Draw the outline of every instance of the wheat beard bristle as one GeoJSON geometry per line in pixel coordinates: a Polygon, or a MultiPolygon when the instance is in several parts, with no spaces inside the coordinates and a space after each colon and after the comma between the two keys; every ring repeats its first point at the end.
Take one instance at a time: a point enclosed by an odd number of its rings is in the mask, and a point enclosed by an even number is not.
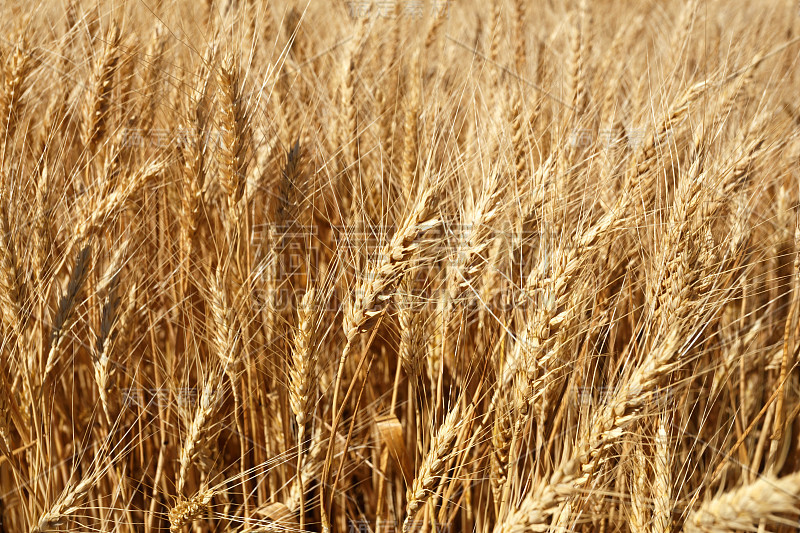
{"type": "Polygon", "coordinates": [[[4,0],[0,62],[0,533],[325,531],[330,533],[596,531],[794,531],[800,524],[798,425],[800,421],[800,198],[799,13],[796,3],[658,1],[655,19],[649,2],[560,2],[415,0],[320,2],[231,0],[128,2],[64,0],[64,6],[4,0]]]}

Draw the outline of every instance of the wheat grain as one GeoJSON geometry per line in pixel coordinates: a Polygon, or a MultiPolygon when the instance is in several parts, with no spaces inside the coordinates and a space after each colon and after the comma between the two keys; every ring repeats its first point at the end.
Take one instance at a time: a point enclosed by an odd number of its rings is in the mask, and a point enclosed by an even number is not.
{"type": "Polygon", "coordinates": [[[157,0],[153,3],[65,2],[64,8],[7,0],[0,54],[0,518],[3,531],[233,532],[282,531],[552,531],[795,530],[800,522],[797,503],[798,338],[797,170],[798,16],[792,3],[666,1],[657,5],[576,2],[533,6],[521,0],[442,2],[287,2],[157,0]]]}

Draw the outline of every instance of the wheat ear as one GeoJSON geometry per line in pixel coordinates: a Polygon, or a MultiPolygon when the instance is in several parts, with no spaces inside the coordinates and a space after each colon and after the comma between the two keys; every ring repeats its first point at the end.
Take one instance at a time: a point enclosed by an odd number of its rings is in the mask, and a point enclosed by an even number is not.
{"type": "Polygon", "coordinates": [[[653,465],[654,475],[652,487],[653,501],[653,518],[652,533],[670,533],[672,525],[672,455],[666,419],[666,415],[662,415],[657,423],[654,447],[654,461],[653,465]]]}
{"type": "MultiPolygon", "coordinates": [[[[113,403],[115,388],[115,380],[116,368],[111,358],[117,334],[122,324],[120,324],[118,310],[120,299],[118,294],[121,263],[123,253],[117,253],[112,260],[107,270],[112,272],[108,281],[103,280],[97,287],[97,293],[106,292],[101,314],[100,330],[93,348],[93,356],[94,376],[97,384],[100,397],[100,402],[109,425],[113,423],[115,416],[115,407],[113,403]],[[104,291],[102,285],[108,286],[104,291]]],[[[126,245],[122,245],[119,250],[124,251],[126,245]]]]}
{"type": "Polygon", "coordinates": [[[408,92],[404,101],[403,153],[401,172],[401,185],[403,193],[407,199],[411,198],[413,193],[417,168],[418,150],[418,123],[421,103],[420,55],[420,51],[416,50],[413,55],[409,69],[408,92]]]}
{"type": "Polygon", "coordinates": [[[297,325],[292,334],[292,363],[290,367],[290,384],[289,389],[290,405],[297,424],[298,430],[297,440],[298,444],[297,473],[297,480],[300,484],[300,527],[304,527],[305,519],[305,489],[302,469],[305,445],[305,436],[314,400],[315,388],[314,377],[317,370],[317,355],[314,343],[314,329],[316,325],[315,298],[315,291],[312,287],[305,293],[298,308],[297,325]]]}
{"type": "Polygon", "coordinates": [[[186,500],[182,500],[169,510],[168,516],[170,523],[170,533],[180,533],[185,526],[191,523],[205,511],[214,495],[212,489],[199,493],[190,499],[186,500]]]}
{"type": "Polygon", "coordinates": [[[201,395],[199,404],[192,419],[179,454],[179,474],[176,487],[179,494],[183,491],[190,464],[194,459],[203,436],[206,432],[209,419],[216,406],[218,390],[214,388],[219,386],[219,374],[213,370],[201,395]]]}
{"type": "Polygon", "coordinates": [[[24,302],[25,286],[17,252],[14,238],[14,233],[11,228],[10,217],[4,188],[0,193],[3,197],[0,201],[0,307],[2,311],[3,325],[10,331],[16,331],[25,320],[24,315],[21,311],[24,302]]]}
{"type": "MultiPolygon", "coordinates": [[[[338,413],[338,398],[345,362],[359,333],[369,331],[377,322],[392,298],[397,284],[408,267],[410,259],[419,248],[418,237],[425,231],[435,226],[438,222],[433,213],[433,201],[439,190],[430,184],[422,190],[413,207],[391,239],[381,250],[378,262],[371,268],[367,279],[361,280],[356,289],[353,299],[349,300],[344,310],[343,327],[345,334],[345,345],[339,358],[332,401],[332,433],[336,434],[339,420],[338,413]]],[[[327,483],[328,470],[334,447],[330,445],[322,482],[327,483]]],[[[325,490],[320,490],[320,499],[324,513],[325,500],[325,490]]],[[[327,517],[323,517],[323,530],[329,526],[325,522],[327,517]]]]}
{"type": "Polygon", "coordinates": [[[450,454],[459,428],[462,422],[459,418],[461,411],[457,403],[447,415],[444,421],[437,431],[434,437],[429,450],[422,462],[408,494],[406,509],[406,517],[402,527],[404,532],[410,531],[413,523],[413,518],[428,499],[441,479],[445,465],[450,454]]]}
{"type": "Polygon", "coordinates": [[[66,289],[60,299],[58,309],[53,324],[49,349],[42,379],[42,384],[46,381],[58,362],[58,355],[66,334],[74,322],[74,310],[78,303],[78,296],[87,278],[91,254],[91,245],[86,245],[77,255],[66,289]]]}
{"type": "Polygon", "coordinates": [[[182,158],[184,169],[183,173],[185,186],[181,188],[180,235],[181,250],[183,254],[183,262],[186,269],[192,251],[194,235],[197,229],[198,217],[202,203],[202,196],[206,181],[208,163],[208,142],[210,111],[210,90],[211,80],[209,67],[212,63],[216,52],[213,47],[208,47],[205,59],[198,69],[197,78],[201,80],[200,88],[189,91],[187,106],[186,128],[189,133],[188,138],[182,145],[182,158]]]}
{"type": "Polygon", "coordinates": [[[108,114],[111,107],[111,100],[113,88],[113,79],[119,63],[120,30],[116,23],[112,23],[104,40],[105,44],[103,51],[99,57],[95,69],[94,82],[86,104],[84,135],[84,143],[89,153],[93,152],[106,133],[108,114]]]}
{"type": "Polygon", "coordinates": [[[58,499],[39,519],[30,529],[30,533],[47,533],[58,529],[65,524],[69,516],[73,515],[80,509],[79,504],[87,495],[96,482],[102,470],[95,470],[89,475],[85,477],[77,484],[64,491],[58,499]]]}
{"type": "Polygon", "coordinates": [[[15,130],[18,115],[21,108],[21,97],[26,88],[28,78],[32,68],[26,38],[23,36],[15,43],[10,57],[4,70],[5,80],[3,90],[0,94],[0,125],[1,129],[0,133],[6,141],[12,137],[15,130]]]}
{"type": "Polygon", "coordinates": [[[800,497],[800,473],[794,473],[781,478],[765,475],[753,483],[739,487],[716,497],[702,505],[690,514],[684,525],[684,530],[688,533],[720,533],[735,530],[754,530],[762,520],[784,522],[784,515],[797,516],[800,512],[797,501],[800,497]]]}
{"type": "Polygon", "coordinates": [[[217,78],[221,111],[222,141],[218,154],[221,184],[227,195],[229,214],[236,218],[235,209],[244,192],[249,161],[249,146],[251,139],[251,126],[249,112],[243,89],[243,82],[240,67],[234,56],[230,54],[220,65],[217,78]]]}

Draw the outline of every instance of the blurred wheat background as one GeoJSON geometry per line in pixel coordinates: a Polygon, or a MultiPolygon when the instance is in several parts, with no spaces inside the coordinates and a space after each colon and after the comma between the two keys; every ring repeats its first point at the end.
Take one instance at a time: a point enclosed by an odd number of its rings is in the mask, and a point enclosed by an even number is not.
{"type": "Polygon", "coordinates": [[[0,532],[424,532],[619,531],[641,532],[796,531],[800,523],[800,402],[797,366],[800,341],[800,103],[800,7],[795,1],[527,2],[521,0],[377,1],[55,0],[37,3],[10,0],[0,10],[0,532]]]}

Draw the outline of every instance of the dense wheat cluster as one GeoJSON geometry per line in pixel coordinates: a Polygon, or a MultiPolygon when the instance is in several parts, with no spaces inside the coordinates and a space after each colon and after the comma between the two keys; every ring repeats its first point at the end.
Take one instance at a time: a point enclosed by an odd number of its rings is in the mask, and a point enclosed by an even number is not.
{"type": "Polygon", "coordinates": [[[660,2],[390,1],[162,1],[56,0],[35,4],[13,0],[0,8],[0,532],[238,533],[311,531],[340,533],[581,531],[642,532],[795,531],[800,524],[800,217],[800,72],[800,7],[793,1],[697,0],[660,2]]]}

